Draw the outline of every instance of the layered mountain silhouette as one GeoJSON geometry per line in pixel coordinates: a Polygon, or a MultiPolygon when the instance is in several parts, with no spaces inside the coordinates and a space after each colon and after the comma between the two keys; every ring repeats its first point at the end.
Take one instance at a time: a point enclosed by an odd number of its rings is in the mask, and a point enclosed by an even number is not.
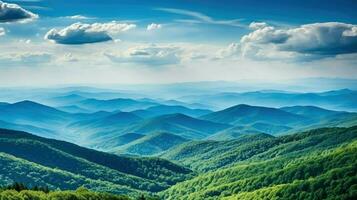
{"type": "MultiPolygon", "coordinates": [[[[136,99],[120,98],[103,100],[85,97],[83,92],[70,93],[46,99],[62,106],[56,108],[28,100],[15,103],[0,103],[0,127],[25,131],[45,137],[65,140],[96,149],[118,153],[139,154],[136,152],[144,152],[148,155],[160,154],[155,147],[148,145],[141,145],[149,148],[139,151],[126,151],[123,146],[143,140],[159,133],[165,133],[188,140],[229,140],[238,138],[244,135],[266,134],[275,135],[291,134],[297,131],[308,130],[321,127],[331,127],[335,126],[346,127],[357,125],[357,114],[352,112],[336,111],[314,106],[293,106],[276,108],[243,104],[239,104],[225,109],[214,112],[206,109],[199,109],[191,108],[180,105],[163,105],[158,102],[166,102],[175,103],[176,101],[155,100],[147,98],[136,99]]],[[[314,93],[308,94],[315,97],[320,96],[328,97],[335,96],[338,100],[340,95],[354,95],[353,91],[347,90],[341,90],[322,93],[314,93]]],[[[272,95],[272,91],[244,93],[246,95],[272,95]]],[[[289,93],[277,92],[273,94],[292,95],[289,93]]],[[[166,148],[157,147],[162,152],[166,151],[166,148]]],[[[298,94],[306,97],[307,94],[298,94]]]]}
{"type": "Polygon", "coordinates": [[[229,124],[234,125],[239,125],[250,124],[259,122],[264,123],[279,125],[298,124],[304,123],[309,120],[302,116],[287,112],[283,110],[272,108],[256,106],[252,106],[243,104],[235,106],[226,109],[203,116],[200,118],[203,119],[208,120],[216,122],[229,124]]]}
{"type": "Polygon", "coordinates": [[[189,140],[182,137],[172,134],[163,132],[159,132],[151,135],[144,136],[137,139],[122,146],[116,150],[115,149],[115,153],[120,154],[124,154],[141,155],[145,156],[159,154],[163,152],[180,144],[187,142],[189,140]]]}

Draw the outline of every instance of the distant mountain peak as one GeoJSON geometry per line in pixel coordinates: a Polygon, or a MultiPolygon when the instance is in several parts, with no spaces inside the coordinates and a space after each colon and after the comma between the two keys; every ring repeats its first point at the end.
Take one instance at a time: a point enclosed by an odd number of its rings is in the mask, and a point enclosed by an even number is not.
{"type": "Polygon", "coordinates": [[[225,123],[237,125],[240,124],[249,124],[259,122],[267,122],[275,124],[279,124],[281,125],[290,122],[297,122],[302,121],[304,117],[294,114],[275,108],[266,107],[258,106],[253,106],[245,104],[238,104],[240,105],[233,106],[217,112],[211,113],[200,118],[207,120],[220,123],[225,123]]]}
{"type": "Polygon", "coordinates": [[[55,109],[49,106],[44,105],[33,101],[28,100],[24,100],[24,101],[17,102],[9,105],[14,106],[29,107],[35,108],[33,107],[37,107],[50,108],[55,109]]]}

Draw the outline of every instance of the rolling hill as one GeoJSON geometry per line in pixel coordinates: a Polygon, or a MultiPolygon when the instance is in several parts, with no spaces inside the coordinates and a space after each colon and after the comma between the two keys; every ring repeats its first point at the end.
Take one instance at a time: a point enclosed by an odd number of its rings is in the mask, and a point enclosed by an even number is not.
{"type": "Polygon", "coordinates": [[[121,146],[127,144],[143,137],[145,137],[145,135],[134,133],[126,133],[128,134],[121,135],[115,138],[115,142],[116,144],[112,146],[121,146]]]}
{"type": "Polygon", "coordinates": [[[128,154],[146,156],[151,156],[157,154],[159,154],[173,147],[186,142],[189,140],[173,134],[162,132],[158,132],[160,133],[157,133],[142,137],[118,148],[114,152],[118,154],[128,154]]]}
{"type": "Polygon", "coordinates": [[[291,113],[307,117],[314,118],[323,118],[328,117],[339,114],[348,113],[346,112],[345,112],[329,110],[314,106],[293,106],[289,107],[284,107],[280,108],[280,109],[285,111],[291,113]]]}
{"type": "Polygon", "coordinates": [[[16,124],[5,122],[0,120],[0,128],[5,129],[18,130],[27,132],[36,134],[39,136],[45,137],[48,138],[57,138],[58,136],[58,134],[50,130],[37,127],[29,125],[16,124]]]}
{"type": "Polygon", "coordinates": [[[297,106],[295,105],[304,106],[316,106],[328,109],[337,110],[341,110],[356,111],[357,107],[355,103],[357,100],[357,91],[347,89],[337,90],[318,93],[300,93],[280,91],[259,91],[239,93],[232,92],[228,92],[218,93],[206,95],[195,95],[185,96],[178,99],[185,102],[194,103],[199,103],[212,105],[221,108],[225,108],[233,106],[239,104],[244,104],[257,105],[267,107],[278,107],[297,106]]]}
{"type": "Polygon", "coordinates": [[[139,116],[147,118],[150,117],[154,117],[162,115],[175,114],[179,113],[182,114],[192,117],[198,117],[212,112],[213,111],[202,109],[193,109],[182,106],[177,106],[169,105],[171,106],[165,105],[160,105],[156,106],[150,107],[144,110],[140,110],[134,111],[132,112],[139,114],[139,116]]]}
{"type": "MultiPolygon", "coordinates": [[[[245,150],[234,152],[231,158],[236,159],[235,161],[223,168],[212,168],[210,172],[201,174],[190,180],[179,183],[160,193],[162,198],[170,200],[178,200],[183,199],[187,200],[220,199],[320,199],[353,199],[357,196],[355,186],[357,179],[356,169],[357,163],[357,127],[349,128],[327,128],[319,129],[287,136],[266,139],[271,141],[262,140],[255,145],[245,150]],[[237,156],[242,160],[237,160],[237,156]]],[[[194,158],[190,158],[196,166],[208,164],[207,159],[221,159],[221,155],[211,154],[207,153],[206,160],[201,158],[194,153],[196,148],[192,147],[190,151],[194,158]]],[[[176,154],[180,158],[179,162],[185,162],[185,154],[176,154]]],[[[252,145],[252,143],[248,143],[244,146],[252,145]]]]}
{"type": "Polygon", "coordinates": [[[271,124],[276,125],[287,125],[291,124],[293,125],[300,124],[304,124],[308,119],[303,117],[299,115],[294,114],[281,110],[273,108],[255,106],[245,105],[241,104],[241,105],[234,106],[220,111],[211,113],[207,115],[202,116],[201,119],[207,120],[219,123],[224,123],[234,125],[240,125],[257,123],[258,122],[271,124]]]}
{"type": "Polygon", "coordinates": [[[70,113],[91,113],[91,111],[81,108],[78,106],[72,105],[70,106],[66,106],[54,107],[57,109],[61,111],[67,112],[70,113]]]}
{"type": "Polygon", "coordinates": [[[237,139],[226,141],[193,141],[182,144],[175,147],[162,154],[161,157],[167,159],[171,160],[189,167],[197,171],[206,171],[220,168],[248,158],[256,153],[260,151],[264,151],[264,147],[269,141],[273,140],[273,136],[265,134],[255,134],[247,135],[241,134],[237,139]]]}
{"type": "Polygon", "coordinates": [[[61,96],[56,96],[45,100],[45,102],[46,102],[52,106],[66,106],[73,105],[78,102],[88,99],[80,95],[76,94],[72,93],[74,94],[68,94],[61,96]]]}
{"type": "Polygon", "coordinates": [[[235,126],[216,133],[208,137],[207,139],[216,140],[227,140],[234,139],[241,136],[243,134],[249,134],[264,133],[272,135],[277,135],[281,134],[286,133],[291,130],[292,130],[292,128],[287,126],[281,125],[275,125],[263,123],[258,122],[250,125],[242,126],[235,126]]]}
{"type": "Polygon", "coordinates": [[[277,156],[273,153],[279,150],[279,155],[288,154],[292,152],[302,152],[305,150],[314,150],[336,146],[338,144],[351,141],[357,138],[357,127],[353,127],[351,128],[326,128],[316,129],[301,133],[297,133],[290,135],[275,137],[265,134],[243,135],[238,139],[226,141],[200,141],[190,142],[183,144],[171,149],[163,154],[162,157],[170,160],[175,161],[200,171],[205,171],[215,169],[255,157],[258,157],[266,159],[277,156]]]}
{"type": "Polygon", "coordinates": [[[305,126],[299,127],[296,128],[298,129],[293,129],[287,132],[288,133],[292,133],[293,131],[302,130],[307,130],[322,127],[349,127],[357,125],[357,113],[340,111],[327,110],[319,107],[311,106],[294,106],[290,107],[284,107],[279,109],[281,109],[291,113],[306,117],[306,118],[310,118],[311,123],[305,126]]]}
{"type": "Polygon", "coordinates": [[[19,124],[23,124],[35,126],[42,128],[47,128],[49,129],[57,127],[67,122],[71,118],[70,114],[45,105],[30,101],[23,101],[3,106],[0,107],[0,120],[2,120],[11,123],[19,124]]]}
{"type": "Polygon", "coordinates": [[[197,138],[195,139],[203,138],[209,135],[224,129],[231,127],[229,125],[202,120],[194,118],[181,114],[172,114],[168,115],[165,115],[144,120],[139,123],[135,124],[127,129],[125,129],[125,132],[134,132],[142,134],[149,134],[155,132],[168,132],[187,138],[197,138]]]}
{"type": "Polygon", "coordinates": [[[162,132],[170,133],[187,139],[202,139],[217,132],[230,127],[230,125],[222,124],[198,119],[181,114],[176,114],[164,115],[147,119],[142,119],[131,112],[118,112],[118,113],[92,120],[85,120],[76,122],[68,125],[68,129],[74,134],[80,135],[84,145],[94,148],[112,152],[119,146],[124,145],[120,142],[122,141],[122,136],[130,133],[134,133],[142,135],[150,135],[162,132]]]}
{"type": "Polygon", "coordinates": [[[143,191],[160,191],[181,180],[183,180],[190,176],[190,170],[184,168],[161,159],[155,158],[132,158],[105,153],[85,148],[66,142],[38,137],[24,132],[0,129],[0,160],[2,168],[0,171],[2,179],[0,184],[8,184],[14,181],[23,182],[30,185],[35,185],[40,184],[51,188],[74,189],[84,185],[91,189],[109,191],[117,193],[123,193],[143,191]]]}
{"type": "Polygon", "coordinates": [[[93,112],[98,111],[106,111],[111,112],[120,110],[122,111],[129,112],[135,110],[141,109],[145,109],[152,106],[158,105],[159,104],[153,102],[147,101],[141,101],[130,99],[121,98],[117,98],[117,99],[104,100],[92,99],[88,99],[78,102],[76,105],[82,108],[89,110],[93,112]]]}

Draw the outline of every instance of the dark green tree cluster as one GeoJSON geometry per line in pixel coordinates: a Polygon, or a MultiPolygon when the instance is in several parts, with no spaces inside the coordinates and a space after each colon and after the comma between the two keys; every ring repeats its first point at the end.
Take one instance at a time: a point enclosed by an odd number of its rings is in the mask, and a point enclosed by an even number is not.
{"type": "Polygon", "coordinates": [[[24,184],[22,183],[14,182],[13,184],[3,187],[0,188],[0,190],[15,190],[19,192],[25,190],[41,191],[45,193],[48,193],[50,191],[48,187],[46,186],[42,187],[40,186],[28,187],[24,184]]]}
{"type": "Polygon", "coordinates": [[[8,186],[0,187],[0,199],[3,200],[160,200],[156,197],[142,194],[133,196],[134,197],[129,197],[125,195],[119,195],[102,192],[94,192],[89,190],[84,187],[80,187],[75,190],[60,191],[62,190],[50,190],[46,187],[41,187],[35,186],[31,188],[22,183],[16,182],[8,186]]]}

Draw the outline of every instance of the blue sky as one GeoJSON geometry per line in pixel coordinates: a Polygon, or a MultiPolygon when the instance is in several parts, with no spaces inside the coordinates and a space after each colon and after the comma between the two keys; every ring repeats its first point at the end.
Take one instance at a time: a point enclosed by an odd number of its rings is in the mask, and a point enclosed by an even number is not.
{"type": "Polygon", "coordinates": [[[208,0],[204,1],[194,0],[179,1],[175,0],[168,1],[164,0],[159,1],[155,0],[150,1],[114,0],[83,0],[69,1],[65,0],[21,1],[12,0],[7,2],[14,2],[22,5],[30,10],[35,10],[43,16],[47,16],[58,17],[66,15],[71,15],[79,13],[86,14],[102,18],[122,18],[142,20],[147,19],[163,20],[167,21],[172,20],[175,16],[157,12],[153,9],[161,7],[173,8],[191,10],[204,13],[213,17],[226,19],[243,18],[247,20],[273,20],[300,23],[305,23],[329,21],[334,20],[355,23],[357,15],[355,11],[356,5],[356,1],[345,1],[331,0],[327,1],[319,0],[301,0],[303,1],[289,0],[284,1],[270,0],[263,1],[255,0],[223,0],[219,1],[213,0],[208,0]],[[43,7],[37,9],[34,6],[43,7]]]}
{"type": "Polygon", "coordinates": [[[269,79],[276,82],[288,79],[319,77],[356,79],[357,69],[357,11],[357,3],[353,1],[296,1],[290,0],[282,1],[222,0],[218,1],[178,0],[167,1],[93,0],[6,0],[1,2],[0,13],[0,85],[22,85],[106,83],[149,83],[224,80],[232,81],[269,79]]]}

